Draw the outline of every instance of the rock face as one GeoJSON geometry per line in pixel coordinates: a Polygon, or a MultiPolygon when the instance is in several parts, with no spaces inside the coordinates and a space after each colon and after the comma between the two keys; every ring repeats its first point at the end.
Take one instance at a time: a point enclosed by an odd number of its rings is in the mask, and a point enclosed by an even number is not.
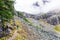
{"type": "Polygon", "coordinates": [[[55,25],[60,24],[60,12],[58,12],[58,13],[54,11],[55,12],[51,11],[53,12],[50,12],[46,14],[40,15],[41,14],[37,15],[33,15],[25,13],[23,15],[27,18],[32,18],[37,20],[42,19],[44,20],[45,18],[45,21],[48,21],[46,22],[52,25],[55,25]]]}
{"type": "Polygon", "coordinates": [[[40,16],[41,19],[46,19],[52,16],[53,15],[55,14],[49,13],[45,14],[40,16]]]}
{"type": "Polygon", "coordinates": [[[60,25],[60,16],[58,16],[59,22],[60,25]]]}
{"type": "Polygon", "coordinates": [[[51,17],[47,19],[47,22],[51,24],[51,25],[55,25],[60,24],[60,16],[54,15],[52,16],[51,17]]]}

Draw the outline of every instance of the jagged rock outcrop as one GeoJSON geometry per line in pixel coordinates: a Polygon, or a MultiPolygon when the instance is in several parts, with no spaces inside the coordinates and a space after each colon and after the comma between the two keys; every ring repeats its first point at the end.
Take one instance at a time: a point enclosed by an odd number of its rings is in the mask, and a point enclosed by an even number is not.
{"type": "Polygon", "coordinates": [[[55,25],[60,24],[60,16],[56,15],[55,15],[51,16],[51,17],[47,19],[47,22],[52,25],[55,25]]]}

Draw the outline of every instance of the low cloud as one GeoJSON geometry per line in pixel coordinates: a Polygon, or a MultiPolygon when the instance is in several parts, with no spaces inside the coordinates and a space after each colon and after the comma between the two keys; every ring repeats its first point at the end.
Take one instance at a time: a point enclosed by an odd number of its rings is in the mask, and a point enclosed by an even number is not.
{"type": "Polygon", "coordinates": [[[31,14],[35,14],[46,13],[53,10],[58,9],[60,8],[60,0],[46,0],[45,1],[45,5],[43,1],[45,0],[21,0],[16,0],[16,4],[14,5],[16,10],[18,11],[25,12],[31,14]],[[36,6],[32,5],[36,3],[37,1],[39,6],[37,6],[35,5],[36,6]]]}

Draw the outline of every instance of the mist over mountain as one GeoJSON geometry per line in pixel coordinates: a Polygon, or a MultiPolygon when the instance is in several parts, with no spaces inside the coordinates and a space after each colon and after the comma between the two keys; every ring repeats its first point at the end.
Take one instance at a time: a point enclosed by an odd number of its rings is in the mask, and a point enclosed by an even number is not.
{"type": "Polygon", "coordinates": [[[44,14],[57,9],[60,9],[60,0],[24,0],[26,1],[22,0],[16,0],[16,2],[14,6],[17,11],[26,12],[28,14],[32,14],[34,15],[41,14],[39,15],[44,14]]]}

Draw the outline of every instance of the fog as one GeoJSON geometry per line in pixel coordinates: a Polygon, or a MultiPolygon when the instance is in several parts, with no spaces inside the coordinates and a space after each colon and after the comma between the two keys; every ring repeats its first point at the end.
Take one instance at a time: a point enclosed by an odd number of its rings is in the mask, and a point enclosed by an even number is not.
{"type": "Polygon", "coordinates": [[[16,0],[15,3],[15,5],[14,6],[17,11],[25,12],[29,14],[35,14],[33,15],[46,13],[48,12],[51,11],[58,9],[60,9],[60,0],[16,0]]]}

